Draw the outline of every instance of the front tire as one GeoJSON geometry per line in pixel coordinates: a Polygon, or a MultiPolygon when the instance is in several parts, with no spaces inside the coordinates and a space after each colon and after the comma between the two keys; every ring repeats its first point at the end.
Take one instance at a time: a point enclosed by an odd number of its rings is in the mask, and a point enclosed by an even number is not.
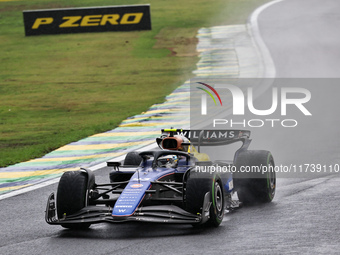
{"type": "Polygon", "coordinates": [[[202,213],[204,198],[206,193],[210,191],[210,196],[211,204],[209,213],[210,217],[206,225],[211,226],[218,227],[221,223],[223,219],[224,215],[225,206],[224,195],[224,191],[221,180],[219,176],[206,173],[191,171],[189,174],[186,184],[186,210],[194,214],[202,213]]]}
{"type": "MultiPolygon", "coordinates": [[[[59,182],[57,193],[57,211],[58,219],[61,219],[66,216],[71,215],[77,212],[86,206],[87,203],[88,177],[86,173],[79,171],[70,171],[64,173],[61,178],[59,182]]],[[[78,229],[85,229],[89,228],[91,224],[87,223],[80,223],[78,224],[61,224],[61,226],[65,228],[78,229]]]]}

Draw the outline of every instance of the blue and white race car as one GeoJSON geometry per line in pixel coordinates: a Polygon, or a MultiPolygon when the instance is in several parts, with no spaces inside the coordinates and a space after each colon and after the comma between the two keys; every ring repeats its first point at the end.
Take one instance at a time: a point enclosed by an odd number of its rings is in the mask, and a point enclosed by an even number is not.
{"type": "Polygon", "coordinates": [[[93,172],[87,169],[65,172],[60,179],[56,197],[53,192],[48,199],[45,219],[48,224],[57,224],[67,228],[88,228],[91,224],[104,222],[115,223],[130,221],[164,223],[179,223],[183,224],[219,226],[223,219],[225,212],[238,208],[241,204],[262,203],[271,202],[275,194],[276,182],[273,157],[269,151],[257,150],[248,150],[250,131],[244,130],[197,130],[163,129],[160,137],[156,139],[160,149],[152,151],[136,152],[127,153],[123,166],[120,162],[108,162],[107,166],[112,167],[110,174],[110,182],[102,184],[97,184],[93,172]],[[209,155],[200,151],[204,146],[217,147],[230,144],[241,141],[242,145],[233,156],[233,160],[219,160],[211,161],[209,155]],[[239,200],[232,199],[236,191],[239,200]]]}

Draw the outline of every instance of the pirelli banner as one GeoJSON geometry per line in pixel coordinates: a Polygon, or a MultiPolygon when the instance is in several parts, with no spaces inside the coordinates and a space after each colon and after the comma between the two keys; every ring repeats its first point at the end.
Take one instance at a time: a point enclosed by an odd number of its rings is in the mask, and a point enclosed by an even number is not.
{"type": "Polygon", "coordinates": [[[79,8],[56,9],[46,10],[33,10],[23,11],[25,30],[26,36],[36,35],[51,34],[77,33],[92,32],[119,31],[151,30],[150,5],[132,5],[130,6],[111,6],[101,7],[79,8]]]}

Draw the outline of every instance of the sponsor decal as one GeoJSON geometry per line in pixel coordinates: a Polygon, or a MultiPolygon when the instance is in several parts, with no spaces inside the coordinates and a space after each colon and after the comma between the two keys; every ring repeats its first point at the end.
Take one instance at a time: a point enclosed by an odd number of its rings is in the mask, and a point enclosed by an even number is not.
{"type": "Polygon", "coordinates": [[[129,187],[134,188],[139,188],[143,187],[143,184],[133,184],[129,187]]]}
{"type": "Polygon", "coordinates": [[[25,32],[26,36],[35,35],[73,33],[94,32],[117,31],[151,30],[150,5],[132,5],[130,6],[112,6],[102,7],[80,8],[57,9],[47,10],[33,10],[23,11],[24,18],[25,32]]]}
{"type": "Polygon", "coordinates": [[[150,178],[133,178],[132,181],[149,181],[152,179],[150,178]]]}
{"type": "Polygon", "coordinates": [[[228,183],[228,187],[229,185],[228,189],[229,191],[233,190],[234,186],[233,184],[233,180],[231,179],[228,183]]]}
{"type": "Polygon", "coordinates": [[[199,138],[202,131],[203,133],[203,137],[202,135],[203,140],[221,140],[221,139],[225,140],[238,138],[242,136],[244,132],[245,131],[235,130],[185,130],[177,130],[176,129],[175,134],[184,136],[190,140],[193,141],[197,141],[199,138]]]}

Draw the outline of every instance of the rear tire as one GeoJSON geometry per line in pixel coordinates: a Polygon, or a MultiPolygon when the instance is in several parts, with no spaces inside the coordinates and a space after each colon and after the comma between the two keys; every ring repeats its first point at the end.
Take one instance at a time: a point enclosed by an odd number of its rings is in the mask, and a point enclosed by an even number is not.
{"type": "Polygon", "coordinates": [[[141,161],[142,161],[142,157],[140,156],[138,152],[134,151],[128,153],[127,154],[124,160],[124,165],[140,165],[141,161]]]}
{"type": "Polygon", "coordinates": [[[244,205],[263,203],[267,203],[272,201],[275,195],[276,185],[276,174],[274,170],[275,165],[273,157],[269,151],[256,150],[252,151],[246,151],[239,154],[236,160],[235,165],[238,172],[234,175],[235,188],[237,192],[239,199],[244,205]],[[251,169],[251,166],[253,170],[255,169],[260,169],[260,172],[240,172],[241,169],[251,169]],[[267,171],[263,173],[261,171],[267,169],[267,171]]]}
{"type": "Polygon", "coordinates": [[[186,210],[194,214],[202,213],[203,204],[205,195],[208,192],[210,192],[210,198],[212,203],[210,207],[210,217],[206,225],[211,226],[218,227],[221,223],[223,219],[224,215],[225,205],[224,196],[224,192],[221,180],[219,176],[207,173],[203,173],[192,171],[189,174],[186,185],[186,210]]]}
{"type": "MultiPolygon", "coordinates": [[[[58,219],[62,219],[66,214],[66,216],[71,215],[77,212],[86,206],[87,202],[87,193],[88,179],[87,174],[80,171],[70,171],[64,173],[61,178],[59,182],[57,193],[57,211],[58,219]]],[[[78,229],[86,229],[90,227],[91,223],[81,223],[77,224],[62,224],[61,226],[65,228],[78,229]]]]}

